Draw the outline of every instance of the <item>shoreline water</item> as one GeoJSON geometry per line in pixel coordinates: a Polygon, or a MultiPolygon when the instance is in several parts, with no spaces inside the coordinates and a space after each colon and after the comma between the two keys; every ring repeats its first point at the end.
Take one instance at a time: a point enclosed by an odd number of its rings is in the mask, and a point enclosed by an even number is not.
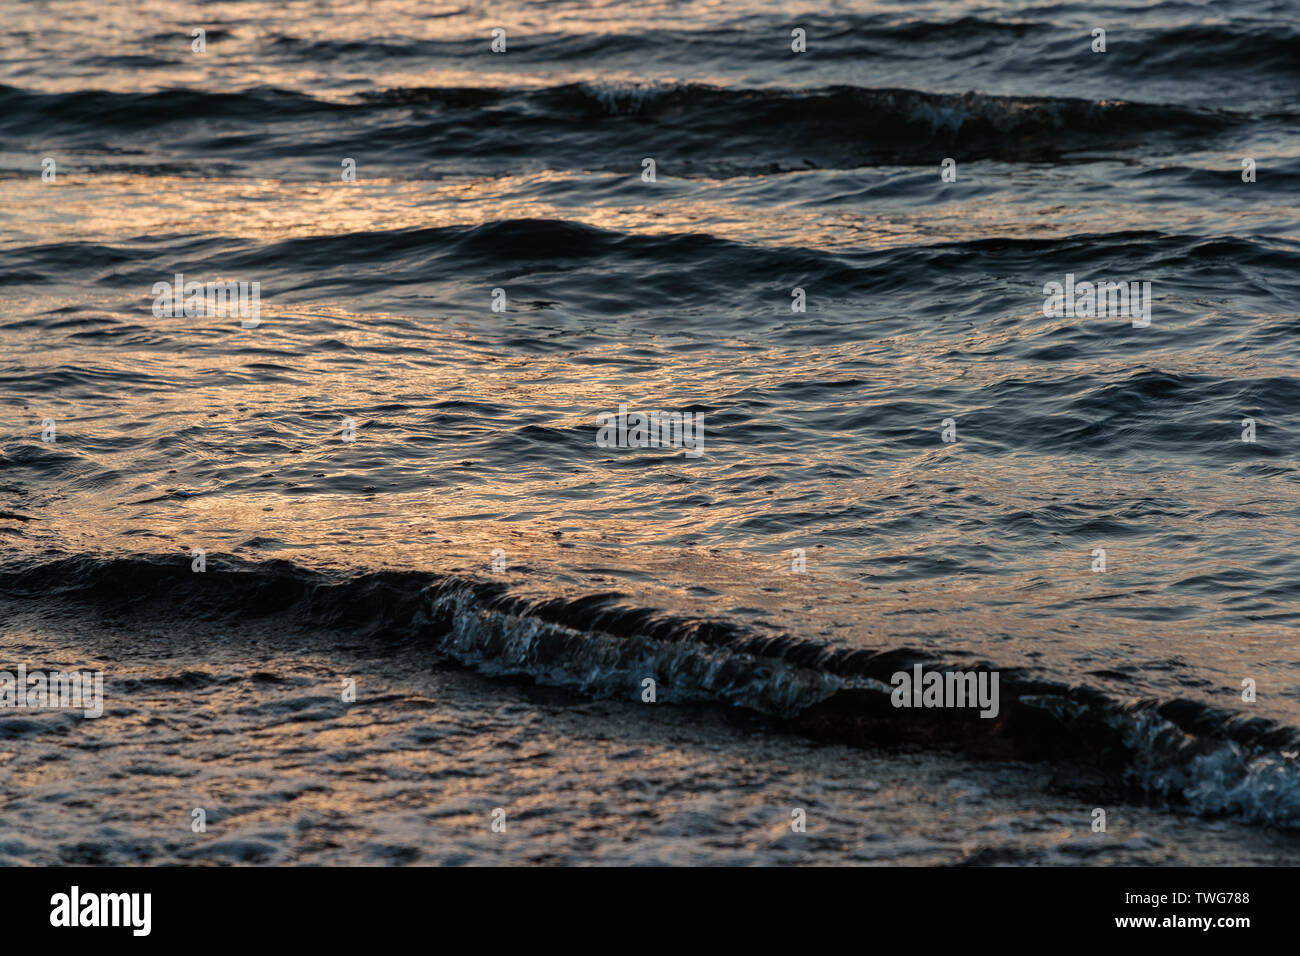
{"type": "Polygon", "coordinates": [[[922,669],[944,674],[943,659],[919,647],[896,646],[869,651],[747,629],[735,621],[675,618],[653,608],[629,606],[618,594],[590,595],[563,602],[531,600],[501,581],[390,571],[339,574],[305,568],[280,560],[258,563],[212,554],[202,574],[172,556],[142,554],[129,559],[64,558],[4,569],[0,582],[9,605],[85,623],[97,619],[150,622],[150,630],[205,631],[204,648],[231,659],[220,643],[228,632],[262,635],[264,653],[279,656],[278,635],[324,630],[330,642],[379,659],[396,649],[408,663],[415,653],[518,686],[535,685],[588,701],[629,702],[654,709],[703,706],[768,724],[774,733],[869,751],[900,748],[946,760],[1030,761],[1104,808],[1117,802],[1263,825],[1300,828],[1294,767],[1297,729],[1186,700],[1138,701],[1109,697],[1099,689],[1044,680],[1023,667],[999,672],[995,663],[964,660],[959,667],[1001,677],[1000,719],[986,720],[979,711],[941,706],[931,710],[899,709],[892,676],[922,669]]]}
{"type": "Polygon", "coordinates": [[[1300,859],[1300,834],[1108,800],[1107,833],[1092,832],[1095,799],[1086,782],[1036,763],[967,760],[952,753],[824,745],[713,707],[586,700],[564,691],[485,678],[434,656],[418,641],[376,644],[280,619],[238,627],[159,616],[88,617],[77,611],[32,612],[7,605],[9,651],[109,671],[107,712],[96,722],[49,714],[22,718],[0,713],[0,752],[8,781],[0,790],[0,864],[193,865],[584,865],[1279,865],[1300,859]],[[357,703],[343,704],[338,693],[344,675],[357,681],[357,703]],[[791,812],[806,811],[806,833],[791,831],[791,812]],[[496,808],[506,809],[505,833],[490,829],[496,808]],[[194,809],[205,811],[206,831],[192,832],[194,809]]]}

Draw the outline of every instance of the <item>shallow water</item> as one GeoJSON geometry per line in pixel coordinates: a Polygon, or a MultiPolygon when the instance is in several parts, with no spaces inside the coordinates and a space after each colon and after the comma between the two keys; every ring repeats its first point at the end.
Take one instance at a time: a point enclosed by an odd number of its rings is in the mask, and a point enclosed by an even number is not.
{"type": "MultiPolygon", "coordinates": [[[[601,697],[635,698],[646,675],[659,680],[664,702],[711,701],[790,721],[831,706],[829,738],[916,737],[914,711],[894,711],[894,729],[856,723],[857,694],[879,693],[898,664],[925,659],[1000,670],[1009,713],[1053,713],[1051,751],[1088,763],[1115,733],[1125,756],[1104,769],[1179,806],[1291,827],[1300,825],[1300,670],[1295,651],[1300,608],[1300,388],[1295,375],[1300,253],[1300,18],[1296,4],[596,4],[584,2],[477,9],[409,4],[205,4],[200,24],[181,5],[0,4],[0,433],[2,585],[13,597],[81,610],[166,593],[196,617],[258,604],[327,624],[350,608],[356,627],[399,629],[464,662],[601,697]],[[704,451],[598,448],[597,415],[622,406],[704,414],[704,451]],[[1043,285],[1067,276],[1152,283],[1150,327],[1119,317],[1045,317],[1043,285]],[[154,315],[154,285],[180,273],[190,280],[260,282],[262,320],[154,315]],[[208,553],[210,571],[186,581],[194,548],[208,553]],[[207,53],[190,52],[191,27],[207,28],[207,53]],[[807,30],[809,53],[789,52],[794,26],[807,30]],[[1089,51],[1093,27],[1107,29],[1107,53],[1089,51]],[[489,52],[495,26],[507,28],[507,53],[489,52]],[[1241,158],[1257,161],[1258,182],[1242,182],[1241,158]],[[940,180],[943,158],[957,159],[957,181],[940,180]],[[357,182],[339,181],[343,159],[355,159],[357,182]],[[1060,715],[1084,699],[1088,719],[1060,715]]],[[[1006,735],[976,721],[929,742],[1006,735]]]]}
{"type": "Polygon", "coordinates": [[[113,617],[93,627],[82,618],[9,609],[8,650],[53,668],[103,668],[111,707],[98,721],[52,712],[0,719],[0,764],[8,784],[0,822],[0,865],[266,865],[772,865],[1279,865],[1296,859],[1300,836],[1105,798],[1106,832],[1093,831],[1095,795],[1079,792],[1076,777],[1036,764],[972,761],[945,754],[820,745],[712,708],[580,700],[559,692],[499,684],[431,658],[423,642],[377,645],[340,632],[290,625],[207,629],[173,615],[113,617]],[[357,681],[357,701],[342,704],[338,690],[343,677],[357,681]],[[807,830],[795,833],[789,824],[803,810],[807,830]],[[504,832],[491,829],[496,810],[504,811],[504,832]]]}

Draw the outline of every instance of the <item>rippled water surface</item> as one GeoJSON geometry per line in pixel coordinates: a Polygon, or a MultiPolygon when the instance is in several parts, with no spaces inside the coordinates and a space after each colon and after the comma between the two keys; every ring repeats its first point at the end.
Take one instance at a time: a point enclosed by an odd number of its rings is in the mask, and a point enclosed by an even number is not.
{"type": "Polygon", "coordinates": [[[234,614],[268,594],[306,619],[429,634],[453,658],[602,696],[635,698],[646,672],[661,681],[665,701],[724,701],[790,720],[832,706],[834,735],[872,742],[855,695],[878,691],[899,662],[925,658],[997,667],[1022,707],[1053,712],[1091,700],[1083,737],[1123,739],[1125,781],[1199,811],[1299,826],[1300,382],[1295,373],[1300,332],[1300,8],[1294,3],[746,3],[298,3],[0,3],[0,536],[5,594],[22,602],[171,596],[176,608],[234,614]],[[596,416],[622,406],[704,414],[704,450],[598,448],[596,416]],[[261,324],[249,329],[229,315],[155,316],[153,286],[180,273],[189,281],[260,282],[261,324]],[[1066,278],[1150,282],[1151,319],[1044,316],[1043,285],[1066,278]],[[208,553],[207,578],[189,571],[194,548],[208,553]],[[807,53],[790,52],[793,28],[807,31],[807,53]],[[191,51],[192,28],[206,28],[206,53],[191,51]],[[1089,50],[1095,27],[1107,30],[1106,53],[1089,50]],[[506,53],[489,49],[495,27],[506,29],[506,53]]]}

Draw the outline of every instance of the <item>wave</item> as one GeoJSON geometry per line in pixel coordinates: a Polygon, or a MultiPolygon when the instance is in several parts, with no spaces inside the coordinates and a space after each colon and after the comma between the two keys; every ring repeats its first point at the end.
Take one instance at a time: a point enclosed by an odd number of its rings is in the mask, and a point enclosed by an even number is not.
{"type": "MultiPolygon", "coordinates": [[[[1007,69],[1051,74],[1057,67],[1069,72],[1081,47],[1086,51],[1091,31],[1036,19],[998,19],[969,15],[949,20],[899,18],[895,13],[830,15],[803,13],[798,19],[820,61],[894,59],[911,62],[940,53],[968,60],[988,55],[1007,69]]],[[[1300,68],[1300,36],[1292,26],[1267,21],[1235,19],[1227,22],[1115,29],[1108,55],[1139,75],[1199,77],[1223,63],[1233,63],[1233,71],[1296,73],[1300,68]]],[[[634,33],[550,33],[515,35],[510,44],[511,59],[530,63],[615,62],[636,57],[638,62],[686,63],[705,59],[723,65],[750,62],[761,37],[777,37],[776,50],[789,34],[791,24],[782,19],[756,19],[752,16],[699,29],[647,29],[634,33]]],[[[314,62],[339,59],[385,62],[395,58],[439,60],[444,63],[481,55],[485,42],[478,36],[455,39],[416,39],[394,36],[368,38],[314,39],[276,33],[262,42],[262,56],[314,62]]]]}
{"type": "Polygon", "coordinates": [[[633,130],[653,146],[666,175],[735,175],[813,168],[852,168],[871,163],[932,165],[948,154],[966,160],[1047,161],[1078,152],[1089,153],[1183,143],[1204,149],[1205,141],[1259,119],[1244,112],[1197,107],[1076,98],[1001,96],[975,92],[959,94],[838,86],[809,89],[738,89],[699,84],[575,83],[543,88],[434,87],[394,88],[336,101],[273,88],[220,93],[184,89],[125,93],[94,90],[71,93],[38,93],[0,85],[0,130],[21,137],[39,120],[43,136],[78,137],[98,143],[111,134],[157,136],[155,129],[169,125],[168,148],[200,151],[217,160],[232,155],[275,156],[292,145],[295,154],[326,138],[332,150],[382,147],[402,160],[516,160],[521,149],[555,167],[607,170],[639,167],[641,153],[628,157],[628,137],[633,130]],[[206,124],[213,119],[225,120],[221,130],[182,134],[187,124],[206,124]],[[303,119],[322,127],[304,135],[303,119]]]}
{"type": "Polygon", "coordinates": [[[493,676],[523,679],[593,697],[639,699],[644,678],[654,679],[661,703],[702,702],[752,711],[792,732],[824,740],[868,746],[917,745],[955,748],[980,757],[1045,761],[1085,771],[1106,787],[1133,788],[1205,815],[1231,815],[1255,822],[1300,828],[1300,730],[1184,699],[1125,701],[1094,687],[1067,684],[989,662],[953,662],[915,648],[862,649],[781,633],[764,633],[725,619],[686,618],[628,604],[617,592],[574,597],[526,597],[500,582],[399,570],[361,571],[311,568],[281,560],[257,562],[210,554],[205,574],[191,572],[188,554],[123,556],[47,554],[42,558],[11,557],[0,566],[0,600],[93,609],[98,613],[178,616],[196,620],[272,624],[278,618],[309,623],[365,640],[423,640],[434,651],[493,676]],[[964,709],[898,710],[891,705],[890,677],[919,663],[927,669],[998,672],[1001,710],[994,720],[964,709]]]}
{"type": "Polygon", "coordinates": [[[663,130],[665,145],[690,142],[726,143],[728,152],[752,150],[768,156],[781,140],[813,153],[815,165],[856,166],[868,160],[933,164],[937,147],[957,152],[969,159],[996,158],[1015,160],[1056,156],[1074,149],[1097,149],[1160,136],[1200,138],[1226,132],[1248,118],[1225,110],[1072,98],[997,96],[983,93],[945,94],[906,89],[873,89],[840,85],[815,89],[737,89],[698,84],[580,83],[529,91],[496,91],[435,88],[398,88],[364,96],[370,102],[387,106],[436,106],[446,109],[492,109],[494,123],[532,123],[542,116],[554,127],[588,131],[634,120],[639,126],[663,130]]]}
{"type": "MultiPolygon", "coordinates": [[[[965,296],[986,296],[988,275],[1029,275],[1022,295],[1027,302],[1040,302],[1042,281],[1095,268],[1101,274],[1152,277],[1193,275],[1197,282],[1253,290],[1289,303],[1297,285],[1293,278],[1300,263],[1300,241],[1285,236],[1201,235],[1143,229],[1036,238],[991,237],[855,249],[757,245],[702,232],[654,234],[620,231],[561,219],[502,219],[484,223],[296,237],[266,244],[234,243],[225,237],[178,237],[177,244],[60,242],[10,247],[0,277],[0,286],[59,282],[68,271],[92,260],[101,267],[88,278],[107,287],[146,291],[160,275],[170,277],[178,260],[189,262],[188,271],[227,274],[253,269],[259,277],[286,276],[295,302],[338,295],[341,289],[359,294],[458,279],[465,274],[528,276],[555,301],[580,300],[591,291],[591,274],[636,277],[638,307],[649,308],[709,299],[722,308],[731,298],[752,310],[757,289],[813,283],[836,289],[840,295],[905,291],[933,292],[933,269],[977,278],[981,283],[952,290],[953,302],[965,296]],[[295,278],[309,269],[316,280],[306,288],[295,278]]],[[[265,285],[263,296],[274,299],[275,286],[265,285]]]]}

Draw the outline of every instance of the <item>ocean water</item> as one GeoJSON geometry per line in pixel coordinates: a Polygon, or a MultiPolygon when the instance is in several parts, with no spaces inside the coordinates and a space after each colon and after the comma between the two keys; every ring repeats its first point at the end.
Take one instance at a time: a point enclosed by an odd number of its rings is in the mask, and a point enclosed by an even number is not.
{"type": "Polygon", "coordinates": [[[1225,862],[1297,858],[1300,803],[1300,5],[1294,2],[1028,3],[298,3],[3,3],[0,29],[0,664],[102,668],[106,719],[0,714],[0,808],[0,860],[288,862],[1225,862]],[[892,675],[919,665],[999,674],[999,715],[891,706],[892,675]],[[703,416],[697,447],[603,447],[597,417],[623,408],[703,416]],[[1044,287],[1071,282],[1150,283],[1142,316],[1051,311],[1044,287]],[[159,308],[159,283],[259,283],[257,318],[159,308]],[[153,722],[214,725],[238,747],[152,734],[153,722]],[[479,832],[496,806],[520,813],[509,853],[479,832]],[[289,758],[306,751],[353,774],[364,795],[289,758]],[[368,828],[359,842],[318,836],[331,813],[368,828]],[[820,809],[803,846],[787,823],[801,798],[820,809]],[[210,806],[226,832],[190,834],[188,805],[210,806]],[[366,673],[352,711],[337,699],[340,676],[366,673]],[[1097,806],[1116,822],[1107,834],[1089,829],[1097,806]]]}

